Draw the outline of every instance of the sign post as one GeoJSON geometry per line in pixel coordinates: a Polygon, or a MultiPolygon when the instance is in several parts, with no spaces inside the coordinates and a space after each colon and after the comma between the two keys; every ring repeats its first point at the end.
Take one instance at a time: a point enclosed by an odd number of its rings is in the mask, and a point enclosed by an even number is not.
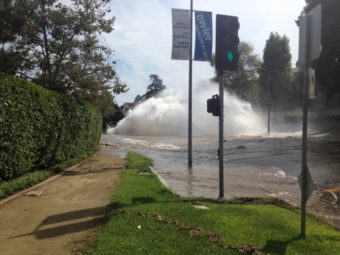
{"type": "Polygon", "coordinates": [[[299,176],[299,183],[301,190],[301,237],[305,239],[306,233],[306,203],[314,188],[313,182],[308,167],[307,159],[308,117],[309,83],[309,68],[312,61],[320,56],[321,40],[321,3],[313,9],[299,20],[300,31],[299,46],[299,65],[303,72],[303,123],[302,132],[303,130],[302,139],[302,161],[301,172],[299,176]]]}

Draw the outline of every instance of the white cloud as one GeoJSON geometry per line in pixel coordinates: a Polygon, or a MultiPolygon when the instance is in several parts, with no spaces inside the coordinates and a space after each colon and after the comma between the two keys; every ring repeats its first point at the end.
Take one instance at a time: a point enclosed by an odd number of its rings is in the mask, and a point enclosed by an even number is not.
{"type": "MultiPolygon", "coordinates": [[[[148,76],[153,73],[160,75],[167,87],[174,90],[187,92],[188,82],[188,61],[171,60],[172,27],[171,14],[171,8],[189,9],[191,1],[177,0],[131,0],[127,1],[117,0],[111,0],[112,14],[116,17],[115,30],[105,37],[107,44],[116,51],[117,70],[122,80],[126,81],[130,88],[129,93],[117,96],[118,104],[133,100],[136,95],[144,93],[149,82],[148,76]]],[[[257,54],[261,56],[267,39],[272,31],[287,35],[290,40],[290,44],[293,57],[293,66],[297,60],[298,50],[298,28],[294,22],[300,13],[305,3],[305,0],[287,0],[283,1],[273,0],[240,0],[236,1],[218,0],[194,0],[194,9],[199,10],[212,11],[214,16],[218,14],[234,15],[239,17],[241,26],[239,34],[241,40],[251,42],[254,46],[257,54]]],[[[193,71],[193,78],[194,84],[203,79],[212,78],[213,70],[208,63],[194,62],[193,71]]]]}

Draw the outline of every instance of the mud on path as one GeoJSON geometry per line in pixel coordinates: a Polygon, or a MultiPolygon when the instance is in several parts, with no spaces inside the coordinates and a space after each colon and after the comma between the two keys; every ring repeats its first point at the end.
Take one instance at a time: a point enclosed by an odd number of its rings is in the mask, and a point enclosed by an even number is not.
{"type": "Polygon", "coordinates": [[[78,244],[92,232],[94,228],[104,222],[104,216],[110,202],[112,191],[115,184],[119,179],[119,173],[125,164],[123,160],[115,156],[99,153],[85,160],[81,164],[62,174],[57,178],[40,186],[36,187],[9,201],[0,205],[0,253],[3,255],[36,255],[41,254],[48,255],[73,254],[78,244]]]}

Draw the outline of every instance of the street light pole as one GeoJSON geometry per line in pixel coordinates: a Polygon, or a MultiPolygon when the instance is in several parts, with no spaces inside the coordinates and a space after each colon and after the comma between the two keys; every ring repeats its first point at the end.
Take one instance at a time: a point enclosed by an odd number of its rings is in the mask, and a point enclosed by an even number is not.
{"type": "Polygon", "coordinates": [[[190,31],[189,58],[189,89],[188,116],[188,163],[188,167],[192,169],[192,38],[193,24],[192,20],[193,16],[193,0],[190,0],[190,16],[189,14],[190,20],[190,31]]]}

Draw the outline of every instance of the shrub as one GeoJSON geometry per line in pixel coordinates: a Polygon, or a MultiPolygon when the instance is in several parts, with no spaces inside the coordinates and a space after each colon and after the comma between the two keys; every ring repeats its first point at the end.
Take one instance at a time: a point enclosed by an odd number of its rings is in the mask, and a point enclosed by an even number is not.
{"type": "Polygon", "coordinates": [[[102,118],[99,112],[94,107],[87,103],[77,100],[71,96],[58,94],[57,92],[47,90],[42,87],[18,78],[0,74],[0,180],[7,180],[21,175],[29,171],[48,167],[84,153],[97,147],[101,133],[102,118]]]}

